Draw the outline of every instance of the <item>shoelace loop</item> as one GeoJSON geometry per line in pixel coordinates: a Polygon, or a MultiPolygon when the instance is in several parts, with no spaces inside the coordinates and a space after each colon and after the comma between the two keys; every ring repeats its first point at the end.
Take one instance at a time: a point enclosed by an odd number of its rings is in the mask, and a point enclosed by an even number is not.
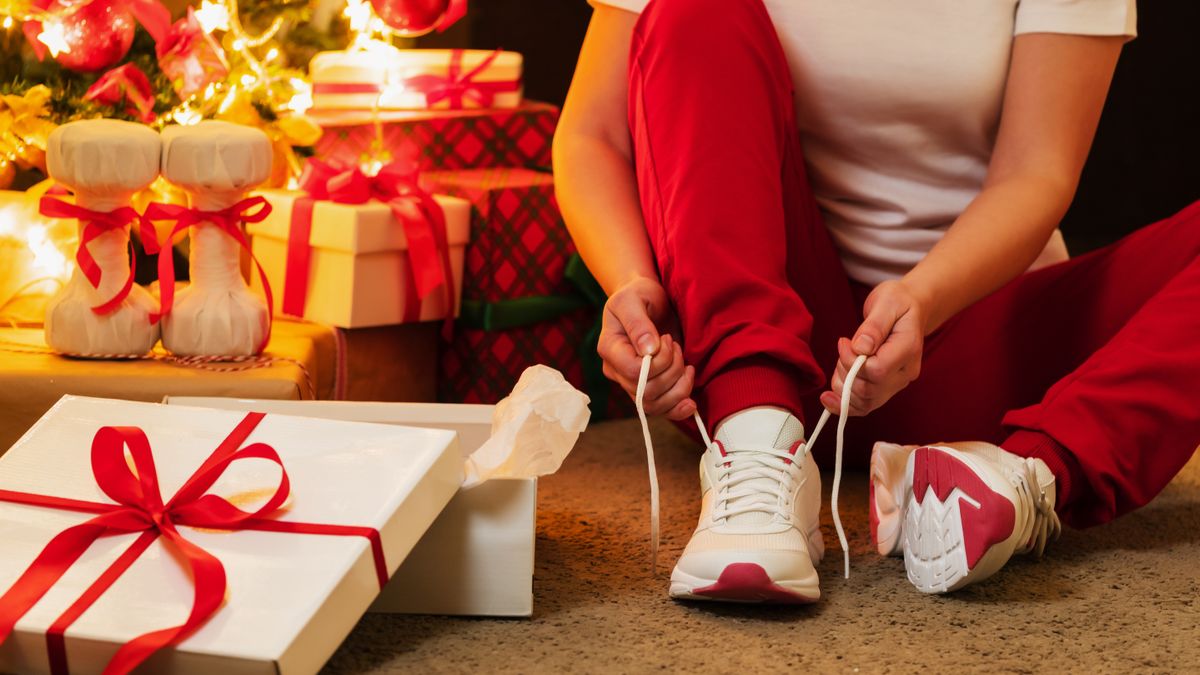
{"type": "MultiPolygon", "coordinates": [[[[652,440],[643,401],[653,355],[644,355],[642,362],[635,394],[635,405],[642,429],[650,481],[651,505],[651,530],[652,574],[656,576],[660,533],[659,489],[652,440]]],[[[838,509],[838,501],[842,471],[845,426],[848,416],[852,387],[859,371],[867,359],[867,355],[860,355],[855,360],[848,372],[842,388],[836,436],[835,471],[831,500],[831,505],[835,526],[844,556],[844,575],[848,579],[850,566],[848,544],[838,509]]],[[[830,410],[825,410],[808,440],[797,454],[796,461],[810,450],[831,415],[830,410]]],[[[707,451],[713,445],[698,411],[693,416],[707,451]]],[[[756,503],[744,506],[749,510],[755,510],[756,503]]],[[[727,512],[726,517],[737,514],[727,512]]]]}
{"type": "Polygon", "coordinates": [[[1057,538],[1061,533],[1062,527],[1061,522],[1038,478],[1034,459],[1026,458],[1024,462],[1024,472],[1017,484],[1017,488],[1028,493],[1035,508],[1031,514],[1030,533],[1025,547],[1027,551],[1034,551],[1038,557],[1042,556],[1049,538],[1057,538]]]}

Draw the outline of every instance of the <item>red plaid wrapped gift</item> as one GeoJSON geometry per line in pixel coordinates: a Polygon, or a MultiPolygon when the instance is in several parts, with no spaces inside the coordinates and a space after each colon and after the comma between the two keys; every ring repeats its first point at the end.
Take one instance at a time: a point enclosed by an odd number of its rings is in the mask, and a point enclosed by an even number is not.
{"type": "Polygon", "coordinates": [[[370,112],[342,111],[310,115],[324,128],[324,133],[315,146],[315,156],[321,159],[357,164],[380,160],[378,148],[397,157],[415,150],[419,155],[422,170],[452,170],[503,167],[519,167],[533,169],[549,169],[551,165],[551,144],[559,114],[558,107],[543,103],[527,102],[516,108],[483,110],[393,111],[380,113],[382,139],[378,134],[370,112]]]}
{"type": "Polygon", "coordinates": [[[509,393],[525,368],[540,363],[556,367],[571,383],[591,396],[593,415],[600,417],[625,416],[633,410],[627,395],[603,377],[595,348],[604,295],[580,261],[555,202],[552,175],[524,169],[486,169],[478,170],[427,172],[421,176],[428,189],[469,200],[473,206],[470,241],[465,256],[461,315],[452,342],[444,346],[439,369],[439,397],[442,401],[495,403],[509,393]]]}

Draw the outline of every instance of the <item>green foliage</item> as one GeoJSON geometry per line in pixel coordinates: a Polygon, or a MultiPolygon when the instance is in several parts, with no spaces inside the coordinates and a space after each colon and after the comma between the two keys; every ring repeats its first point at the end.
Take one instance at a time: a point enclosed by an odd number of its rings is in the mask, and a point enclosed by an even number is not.
{"type": "MultiPolygon", "coordinates": [[[[79,119],[102,116],[136,121],[135,117],[127,114],[124,110],[83,100],[87,91],[103,73],[78,73],[62,66],[48,55],[44,61],[38,61],[19,28],[14,28],[1,40],[0,69],[0,94],[22,94],[32,87],[40,84],[48,86],[55,94],[50,101],[51,119],[58,123],[79,119]]],[[[121,63],[132,62],[146,74],[155,92],[155,113],[166,112],[179,102],[167,78],[160,70],[155,56],[153,39],[139,27],[128,55],[121,63]]]]}

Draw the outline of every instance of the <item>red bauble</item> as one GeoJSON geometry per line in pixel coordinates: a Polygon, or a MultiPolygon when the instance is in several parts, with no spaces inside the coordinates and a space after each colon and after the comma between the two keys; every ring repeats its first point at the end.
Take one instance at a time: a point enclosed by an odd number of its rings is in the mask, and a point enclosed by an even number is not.
{"type": "Polygon", "coordinates": [[[439,25],[450,8],[451,0],[371,0],[371,4],[378,16],[391,28],[402,36],[411,37],[423,35],[430,32],[439,25]]]}
{"type": "MultiPolygon", "coordinates": [[[[107,69],[125,57],[133,41],[136,25],[135,19],[123,3],[117,3],[110,0],[93,0],[84,4],[55,0],[46,7],[46,12],[63,14],[62,19],[50,19],[61,26],[63,38],[70,51],[57,53],[54,58],[65,67],[80,72],[95,72],[107,69]],[[69,7],[76,7],[76,11],[69,13],[69,7]]],[[[36,49],[46,49],[37,37],[47,27],[40,23],[30,22],[25,25],[25,33],[36,49]]]]}

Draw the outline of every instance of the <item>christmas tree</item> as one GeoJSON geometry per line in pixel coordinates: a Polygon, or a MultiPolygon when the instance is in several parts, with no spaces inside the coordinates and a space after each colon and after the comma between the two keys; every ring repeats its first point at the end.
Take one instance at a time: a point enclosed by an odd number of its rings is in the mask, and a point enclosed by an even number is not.
{"type": "Polygon", "coordinates": [[[447,25],[466,11],[463,0],[232,0],[204,0],[196,4],[153,0],[0,0],[0,136],[0,189],[27,187],[45,178],[44,143],[56,125],[78,118],[107,117],[137,121],[156,127],[174,123],[191,124],[203,119],[219,119],[262,128],[272,139],[276,158],[269,185],[283,186],[299,172],[300,158],[321,134],[320,128],[304,115],[312,103],[311,87],[303,68],[317,51],[401,40],[447,25]]]}

